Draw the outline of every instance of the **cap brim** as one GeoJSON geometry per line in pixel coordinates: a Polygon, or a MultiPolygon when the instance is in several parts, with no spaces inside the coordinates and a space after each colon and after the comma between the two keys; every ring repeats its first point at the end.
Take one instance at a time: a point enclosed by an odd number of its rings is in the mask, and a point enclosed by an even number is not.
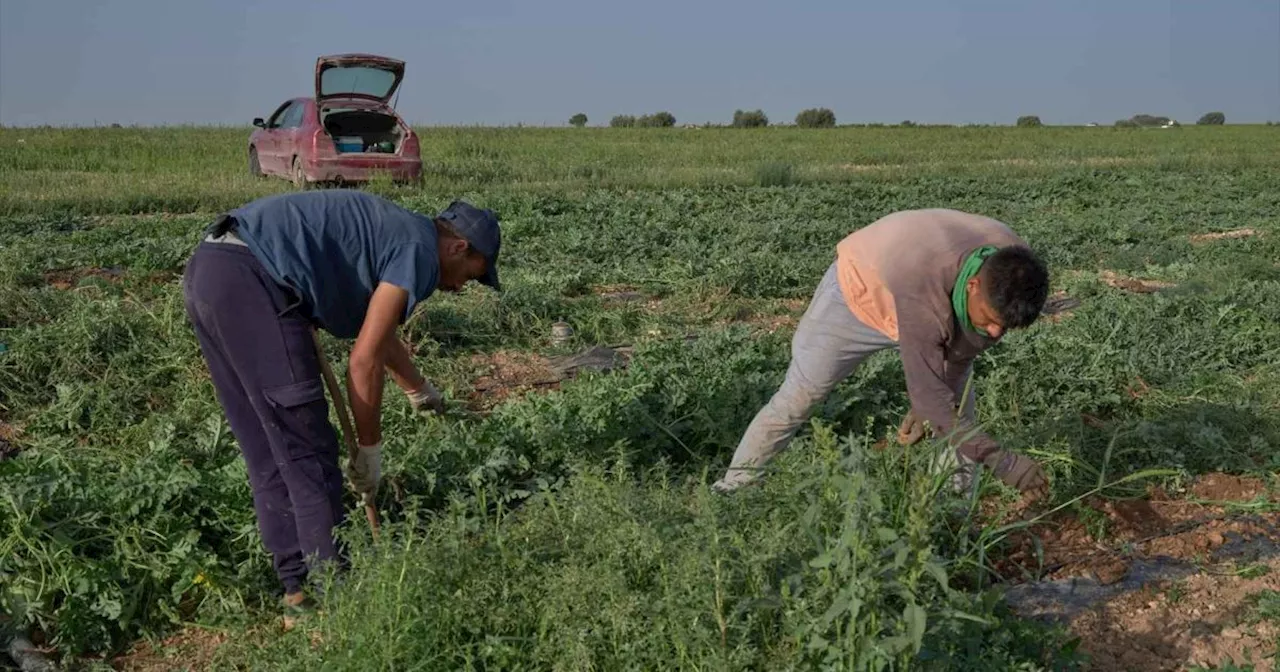
{"type": "Polygon", "coordinates": [[[497,291],[501,291],[496,265],[490,263],[488,270],[478,281],[482,284],[490,287],[497,291]]]}

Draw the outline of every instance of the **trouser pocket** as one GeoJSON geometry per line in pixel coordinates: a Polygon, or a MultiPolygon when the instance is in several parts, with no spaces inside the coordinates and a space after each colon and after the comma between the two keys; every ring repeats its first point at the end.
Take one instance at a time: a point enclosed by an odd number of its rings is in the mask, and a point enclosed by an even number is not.
{"type": "Polygon", "coordinates": [[[296,460],[316,456],[331,459],[335,458],[338,450],[336,436],[328,418],[328,406],[325,399],[322,378],[314,378],[290,384],[263,389],[263,395],[271,406],[274,419],[273,428],[280,440],[276,443],[284,448],[285,453],[277,456],[277,460],[296,460]]]}

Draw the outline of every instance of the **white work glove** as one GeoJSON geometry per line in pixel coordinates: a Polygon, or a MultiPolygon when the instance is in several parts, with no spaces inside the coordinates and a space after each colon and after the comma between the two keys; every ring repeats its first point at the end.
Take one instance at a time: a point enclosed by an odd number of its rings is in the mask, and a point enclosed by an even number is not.
{"type": "Polygon", "coordinates": [[[418,390],[405,393],[415,411],[420,412],[431,411],[438,415],[443,414],[445,410],[441,394],[429,381],[424,381],[423,385],[418,390]]]}
{"type": "Polygon", "coordinates": [[[359,446],[356,455],[348,462],[348,477],[354,490],[361,495],[365,501],[371,500],[376,493],[381,475],[380,453],[381,447],[381,441],[371,446],[359,446]]]}

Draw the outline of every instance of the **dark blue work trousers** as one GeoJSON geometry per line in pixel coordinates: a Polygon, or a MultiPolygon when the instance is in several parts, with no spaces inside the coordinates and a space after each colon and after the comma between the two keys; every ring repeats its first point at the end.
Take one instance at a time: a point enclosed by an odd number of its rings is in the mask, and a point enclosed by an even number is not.
{"type": "Polygon", "coordinates": [[[217,398],[223,408],[247,466],[259,530],[286,593],[302,589],[314,561],[341,561],[334,537],[334,528],[343,522],[343,478],[339,463],[339,440],[331,424],[311,324],[298,310],[299,302],[291,292],[274,281],[247,247],[239,244],[200,242],[185,270],[183,281],[186,310],[210,371],[217,398]]]}

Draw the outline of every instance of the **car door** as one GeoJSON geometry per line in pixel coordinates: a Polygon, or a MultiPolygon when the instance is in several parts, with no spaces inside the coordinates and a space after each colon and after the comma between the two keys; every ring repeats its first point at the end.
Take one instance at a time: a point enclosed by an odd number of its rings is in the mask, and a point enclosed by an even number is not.
{"type": "Polygon", "coordinates": [[[267,121],[258,146],[259,163],[264,172],[277,175],[285,174],[288,168],[281,156],[283,150],[281,146],[282,127],[287,115],[297,104],[293,101],[285,101],[271,116],[267,121]]]}
{"type": "Polygon", "coordinates": [[[307,105],[302,101],[295,101],[283,116],[277,140],[282,169],[287,175],[291,175],[293,157],[301,155],[300,146],[304,112],[307,105]]]}

